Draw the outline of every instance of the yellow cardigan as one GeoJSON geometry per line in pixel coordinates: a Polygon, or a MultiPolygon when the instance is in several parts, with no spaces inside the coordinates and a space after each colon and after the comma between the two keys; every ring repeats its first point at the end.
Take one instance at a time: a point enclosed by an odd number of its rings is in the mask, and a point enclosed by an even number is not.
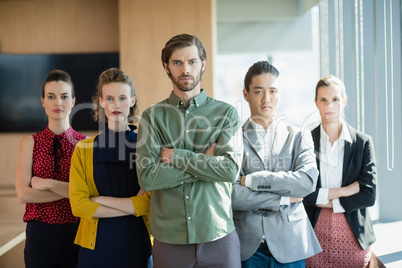
{"type": "MultiPolygon", "coordinates": [[[[99,196],[93,177],[93,146],[95,137],[81,141],[76,145],[71,161],[69,185],[69,195],[72,211],[75,217],[81,217],[79,226],[74,243],[86,248],[93,250],[95,248],[98,222],[99,218],[93,218],[94,214],[100,205],[90,200],[89,197],[99,196]]],[[[136,216],[142,216],[149,231],[150,198],[151,194],[149,191],[147,195],[137,196],[130,197],[136,212],[136,216]]],[[[151,243],[154,241],[150,234],[151,243]]]]}

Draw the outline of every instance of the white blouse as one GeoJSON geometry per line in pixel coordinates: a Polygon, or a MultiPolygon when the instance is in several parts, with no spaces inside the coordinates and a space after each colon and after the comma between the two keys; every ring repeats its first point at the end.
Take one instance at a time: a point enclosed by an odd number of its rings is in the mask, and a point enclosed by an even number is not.
{"type": "MultiPolygon", "coordinates": [[[[346,125],[342,122],[341,126],[342,128],[341,133],[338,139],[333,144],[329,141],[329,137],[321,125],[320,128],[320,152],[319,156],[320,166],[320,173],[321,187],[319,190],[316,205],[323,205],[329,202],[328,198],[329,188],[340,188],[342,184],[342,180],[343,166],[345,142],[346,141],[350,143],[352,142],[350,134],[346,125]]],[[[339,198],[337,198],[332,200],[333,208],[333,213],[341,213],[346,212],[340,203],[339,198]]]]}

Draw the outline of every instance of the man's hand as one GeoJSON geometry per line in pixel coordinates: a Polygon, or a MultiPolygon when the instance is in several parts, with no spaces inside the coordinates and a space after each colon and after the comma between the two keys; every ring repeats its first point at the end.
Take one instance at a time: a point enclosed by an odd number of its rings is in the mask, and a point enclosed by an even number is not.
{"type": "Polygon", "coordinates": [[[292,203],[296,203],[304,201],[303,200],[303,198],[297,198],[291,197],[289,199],[291,204],[292,203]]]}
{"type": "Polygon", "coordinates": [[[217,144],[216,143],[212,143],[206,150],[204,153],[204,155],[206,155],[215,156],[215,152],[217,144]]]}
{"type": "Polygon", "coordinates": [[[173,153],[174,153],[174,149],[171,149],[163,147],[160,152],[160,161],[164,163],[172,163],[173,153]]]}
{"type": "Polygon", "coordinates": [[[245,186],[245,182],[246,176],[241,176],[240,180],[240,184],[241,186],[245,186]]]}
{"type": "Polygon", "coordinates": [[[137,196],[145,195],[149,192],[142,189],[140,189],[136,196],[137,196]]]}

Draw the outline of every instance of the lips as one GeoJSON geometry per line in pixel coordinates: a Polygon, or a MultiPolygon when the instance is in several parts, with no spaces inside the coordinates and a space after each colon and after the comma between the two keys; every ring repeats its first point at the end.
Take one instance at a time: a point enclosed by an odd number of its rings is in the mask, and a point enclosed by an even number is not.
{"type": "Polygon", "coordinates": [[[60,109],[59,109],[54,109],[53,112],[56,113],[60,113],[64,111],[60,109]]]}
{"type": "Polygon", "coordinates": [[[111,114],[115,115],[121,115],[122,113],[118,111],[116,111],[111,114]]]}
{"type": "Polygon", "coordinates": [[[185,82],[193,80],[194,79],[190,76],[183,76],[179,78],[181,81],[185,81],[185,82]]]}

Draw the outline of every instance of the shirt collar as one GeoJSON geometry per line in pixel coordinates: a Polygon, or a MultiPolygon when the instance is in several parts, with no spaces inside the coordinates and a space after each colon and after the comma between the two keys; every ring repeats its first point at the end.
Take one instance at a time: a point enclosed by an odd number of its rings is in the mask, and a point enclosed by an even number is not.
{"type": "Polygon", "coordinates": [[[59,135],[57,135],[50,130],[48,126],[47,126],[44,131],[44,134],[50,138],[52,139],[56,136],[59,137],[66,138],[72,135],[73,134],[73,130],[71,126],[63,133],[59,135]]]}
{"type": "MultiPolygon", "coordinates": [[[[201,89],[201,92],[190,101],[190,106],[194,105],[197,108],[201,106],[206,100],[208,96],[207,95],[205,91],[206,90],[201,89]]],[[[175,106],[178,107],[184,106],[184,101],[180,99],[177,95],[175,95],[173,91],[172,91],[168,99],[169,103],[170,103],[175,106]]]]}
{"type": "Polygon", "coordinates": [[[276,120],[273,121],[269,126],[267,130],[267,132],[265,130],[261,125],[257,123],[251,118],[250,117],[250,122],[252,127],[253,127],[256,132],[264,132],[264,133],[272,132],[274,129],[275,124],[276,126],[276,120]]]}
{"type": "MultiPolygon", "coordinates": [[[[339,139],[341,139],[350,143],[352,143],[352,139],[351,138],[350,133],[347,126],[343,120],[342,119],[341,127],[342,125],[342,129],[340,134],[339,139]]],[[[320,132],[321,140],[326,142],[327,140],[328,142],[329,138],[327,134],[323,128],[321,123],[320,128],[320,132]]]]}

